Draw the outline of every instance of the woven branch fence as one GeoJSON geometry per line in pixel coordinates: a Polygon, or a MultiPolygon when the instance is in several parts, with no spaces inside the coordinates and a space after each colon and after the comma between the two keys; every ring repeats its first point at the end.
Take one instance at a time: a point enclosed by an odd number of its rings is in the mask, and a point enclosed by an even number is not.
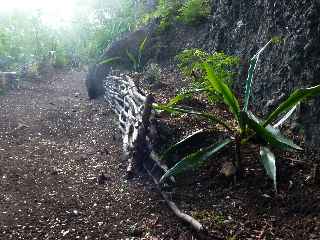
{"type": "MultiPolygon", "coordinates": [[[[155,122],[156,113],[152,106],[155,99],[150,95],[145,95],[142,90],[136,86],[132,78],[126,75],[115,76],[109,75],[106,79],[104,84],[105,90],[104,98],[110,105],[115,113],[118,117],[119,128],[122,134],[123,146],[123,158],[127,163],[127,176],[130,178],[138,174],[142,170],[146,171],[153,180],[157,188],[169,207],[178,218],[189,224],[201,239],[208,239],[206,230],[196,219],[180,211],[176,204],[172,201],[170,196],[159,183],[160,178],[168,169],[167,165],[161,161],[161,159],[154,150],[154,144],[158,135],[158,131],[155,122]]],[[[172,177],[167,184],[173,185],[175,181],[172,177]]]]}

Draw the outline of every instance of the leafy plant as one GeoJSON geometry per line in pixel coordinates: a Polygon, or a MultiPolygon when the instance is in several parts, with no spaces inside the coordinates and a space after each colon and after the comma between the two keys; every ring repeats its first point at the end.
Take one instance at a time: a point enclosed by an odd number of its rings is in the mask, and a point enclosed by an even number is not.
{"type": "Polygon", "coordinates": [[[181,0],[159,0],[158,5],[155,11],[147,16],[146,17],[148,20],[153,19],[159,19],[159,25],[157,29],[157,31],[159,34],[164,32],[168,30],[176,19],[179,10],[182,5],[181,0]]]}
{"type": "Polygon", "coordinates": [[[148,37],[147,35],[142,42],[140,44],[137,52],[138,52],[136,57],[134,54],[133,54],[127,49],[126,53],[131,62],[132,62],[133,68],[136,71],[141,71],[142,69],[142,58],[146,44],[148,37]]]}
{"type": "Polygon", "coordinates": [[[184,75],[193,79],[193,85],[191,90],[183,92],[182,94],[178,95],[175,99],[182,99],[183,96],[189,97],[191,93],[202,92],[206,93],[210,101],[218,101],[220,97],[219,93],[213,89],[211,84],[207,77],[207,71],[206,67],[209,66],[216,74],[220,79],[223,82],[229,86],[231,86],[233,78],[235,74],[234,68],[239,65],[239,58],[234,56],[227,55],[222,52],[215,52],[214,54],[210,54],[200,49],[186,49],[180,53],[175,57],[178,62],[178,66],[184,75]]]}
{"type": "Polygon", "coordinates": [[[194,25],[199,23],[205,19],[210,15],[211,11],[211,1],[209,0],[187,0],[179,10],[178,19],[179,20],[186,24],[190,25],[194,25]]]}
{"type": "MultiPolygon", "coordinates": [[[[198,166],[209,160],[211,157],[222,149],[233,144],[235,148],[233,163],[237,171],[238,176],[242,176],[241,153],[241,146],[249,142],[259,144],[260,150],[261,162],[267,174],[273,180],[275,192],[277,189],[276,158],[271,149],[278,148],[285,150],[303,150],[297,145],[280,133],[279,126],[290,117],[297,105],[302,101],[316,96],[320,94],[320,85],[314,87],[299,89],[295,91],[281,104],[263,120],[256,117],[253,113],[248,110],[250,97],[253,83],[254,72],[259,59],[262,53],[270,44],[275,43],[279,39],[271,39],[268,43],[255,54],[249,61],[250,65],[248,72],[248,76],[246,80],[246,84],[243,107],[241,108],[238,100],[228,85],[224,82],[220,72],[207,62],[200,62],[201,69],[205,69],[205,81],[211,86],[203,91],[212,92],[219,95],[232,114],[233,118],[233,125],[229,124],[226,120],[207,112],[200,112],[175,106],[172,102],[166,105],[155,105],[156,109],[178,113],[186,113],[207,119],[214,123],[221,125],[227,131],[228,135],[224,140],[208,147],[197,151],[189,155],[184,157],[174,166],[170,169],[161,177],[161,183],[167,178],[183,171],[188,168],[198,166]]],[[[166,151],[163,157],[167,158],[188,141],[193,138],[196,134],[184,139],[166,151]]],[[[213,138],[217,136],[210,136],[213,138]]]]}

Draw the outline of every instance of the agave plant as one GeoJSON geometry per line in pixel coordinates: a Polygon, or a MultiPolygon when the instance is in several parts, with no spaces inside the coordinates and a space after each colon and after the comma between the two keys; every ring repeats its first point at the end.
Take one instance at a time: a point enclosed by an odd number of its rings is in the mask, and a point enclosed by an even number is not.
{"type": "Polygon", "coordinates": [[[133,54],[127,49],[126,52],[128,57],[132,63],[134,71],[140,71],[142,67],[142,56],[146,45],[147,39],[148,41],[148,36],[146,36],[142,42],[140,44],[138,50],[137,56],[136,56],[133,54]]]}
{"type": "MultiPolygon", "coordinates": [[[[224,148],[232,144],[236,145],[233,163],[237,171],[237,175],[241,175],[241,153],[240,151],[241,145],[251,142],[257,143],[257,138],[260,149],[261,162],[267,174],[273,180],[275,192],[277,189],[276,158],[271,148],[279,148],[285,150],[303,150],[291,140],[281,134],[279,128],[292,114],[300,102],[320,94],[320,85],[313,87],[295,90],[291,95],[263,120],[256,117],[253,113],[248,110],[249,102],[252,90],[254,72],[260,57],[263,52],[269,45],[278,41],[278,38],[273,38],[252,57],[249,62],[248,77],[247,75],[243,107],[241,108],[238,100],[233,92],[228,86],[207,62],[203,62],[203,66],[206,71],[206,81],[210,84],[211,88],[206,88],[205,91],[213,91],[221,97],[224,103],[232,114],[236,123],[236,127],[229,125],[226,120],[207,112],[201,112],[179,107],[172,101],[165,105],[154,104],[156,109],[174,113],[185,113],[205,118],[214,123],[222,126],[228,133],[228,137],[203,149],[199,149],[193,153],[183,158],[178,162],[163,175],[160,182],[162,182],[167,178],[184,171],[188,168],[198,166],[207,161],[215,154],[224,148]]],[[[202,132],[196,132],[171,147],[163,154],[163,158],[167,158],[178,149],[184,146],[198,136],[202,132]]]]}

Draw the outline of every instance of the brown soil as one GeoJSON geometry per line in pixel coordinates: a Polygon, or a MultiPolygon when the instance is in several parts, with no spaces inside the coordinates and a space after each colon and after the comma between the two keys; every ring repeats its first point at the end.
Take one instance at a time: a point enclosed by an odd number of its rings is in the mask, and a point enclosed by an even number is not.
{"type": "Polygon", "coordinates": [[[0,235],[0,239],[155,239],[181,239],[188,234],[187,228],[177,222],[160,197],[149,180],[145,177],[128,181],[125,178],[125,163],[121,159],[121,142],[118,138],[115,117],[103,100],[87,101],[84,85],[84,73],[73,72],[57,74],[51,82],[40,81],[31,83],[0,97],[0,235]]]}
{"type": "MultiPolygon", "coordinates": [[[[190,234],[188,227],[178,222],[166,206],[148,178],[143,176],[129,181],[125,178],[126,163],[121,160],[121,144],[116,127],[116,119],[103,100],[88,101],[84,89],[84,73],[58,73],[52,82],[35,82],[0,97],[0,239],[171,239],[186,240],[197,239],[190,234]]],[[[278,153],[278,185],[279,195],[274,194],[271,181],[267,178],[258,160],[258,153],[255,145],[243,148],[245,159],[245,177],[233,185],[232,180],[224,178],[219,172],[223,162],[230,161],[232,148],[222,152],[208,164],[197,170],[187,172],[177,178],[177,185],[172,196],[181,208],[204,224],[214,239],[250,239],[254,240],[271,239],[320,239],[320,186],[312,183],[312,171],[314,163],[319,162],[319,156],[306,152],[301,154],[291,153],[278,153]]],[[[174,118],[162,116],[162,124],[172,137],[163,140],[163,145],[173,142],[196,129],[207,127],[207,123],[186,117],[174,118]]],[[[159,102],[165,102],[176,90],[184,85],[176,86],[177,74],[164,72],[161,88],[152,90],[159,102]]],[[[219,106],[210,110],[225,114],[225,110],[219,106]]]]}

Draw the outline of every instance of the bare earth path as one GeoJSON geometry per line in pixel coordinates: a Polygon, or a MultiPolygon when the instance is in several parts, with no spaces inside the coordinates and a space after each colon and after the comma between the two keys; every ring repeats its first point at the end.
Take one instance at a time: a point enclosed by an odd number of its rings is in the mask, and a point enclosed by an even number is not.
{"type": "Polygon", "coordinates": [[[57,74],[54,80],[49,83],[34,83],[0,97],[0,240],[13,239],[165,239],[178,239],[180,234],[185,230],[175,226],[174,219],[150,183],[140,179],[125,181],[125,164],[120,160],[121,145],[114,135],[116,133],[115,120],[111,111],[102,101],[91,102],[87,100],[84,85],[84,73],[72,72],[74,73],[57,74]],[[107,178],[98,184],[97,177],[102,171],[107,178]]]}

